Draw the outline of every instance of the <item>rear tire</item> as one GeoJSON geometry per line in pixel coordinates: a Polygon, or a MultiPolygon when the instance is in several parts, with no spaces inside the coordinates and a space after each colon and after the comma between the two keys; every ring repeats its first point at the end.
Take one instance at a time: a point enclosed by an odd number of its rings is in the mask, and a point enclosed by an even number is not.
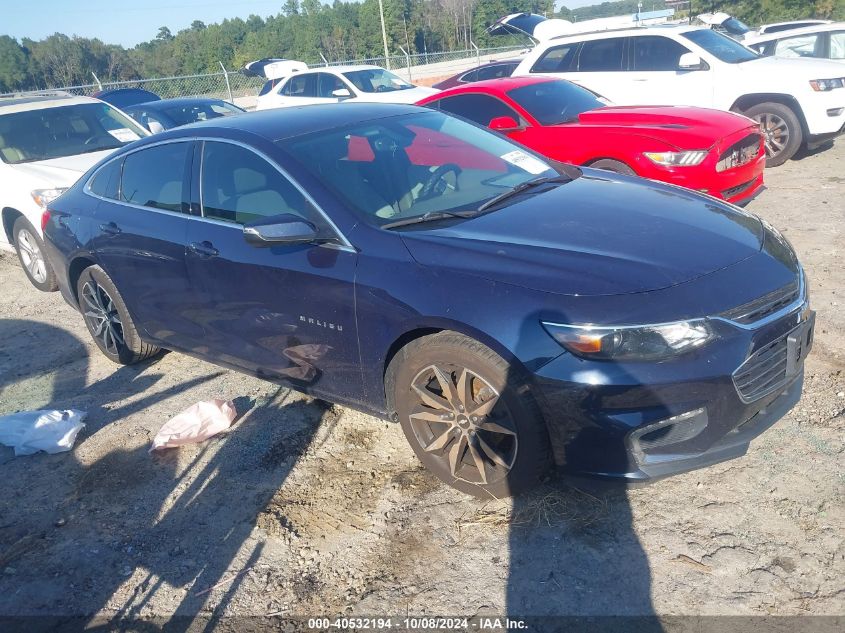
{"type": "Polygon", "coordinates": [[[101,351],[112,361],[119,364],[128,365],[140,362],[153,356],[159,352],[160,348],[143,342],[119,292],[107,273],[97,265],[84,269],[77,282],[77,294],[80,310],[90,334],[101,351]]]}
{"type": "Polygon", "coordinates": [[[463,492],[482,498],[504,498],[532,488],[547,471],[551,463],[550,444],[546,427],[538,407],[525,381],[517,370],[495,352],[475,340],[454,332],[444,332],[414,340],[399,351],[391,362],[386,375],[386,389],[407,439],[423,465],[445,483],[463,492]]]}
{"type": "Polygon", "coordinates": [[[637,174],[633,169],[623,162],[611,159],[600,159],[590,164],[589,167],[597,169],[601,169],[625,175],[634,176],[637,174]]]}
{"type": "Polygon", "coordinates": [[[793,110],[787,106],[776,102],[766,102],[751,107],[743,113],[760,124],[765,143],[767,160],[766,167],[773,167],[780,166],[795,155],[803,143],[803,131],[799,118],[793,110]]]}
{"type": "Polygon", "coordinates": [[[13,224],[13,241],[19,260],[24,271],[31,284],[40,291],[47,292],[52,292],[58,289],[56,277],[52,267],[45,256],[43,240],[29,221],[21,215],[13,224]]]}

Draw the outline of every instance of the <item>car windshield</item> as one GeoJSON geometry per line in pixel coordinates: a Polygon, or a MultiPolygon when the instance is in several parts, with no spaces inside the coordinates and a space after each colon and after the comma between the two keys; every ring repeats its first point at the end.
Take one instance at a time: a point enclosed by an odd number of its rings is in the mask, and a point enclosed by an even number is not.
{"type": "Polygon", "coordinates": [[[435,112],[390,117],[278,141],[280,146],[366,222],[378,225],[392,224],[398,221],[478,210],[482,204],[533,179],[558,176],[548,163],[507,140],[462,120],[435,112]]]}
{"type": "Polygon", "coordinates": [[[0,156],[5,163],[14,164],[46,160],[119,148],[146,135],[139,125],[106,103],[86,103],[81,104],[30,110],[0,116],[0,156]]]}
{"type": "Polygon", "coordinates": [[[218,102],[183,105],[166,108],[163,109],[164,113],[178,126],[184,125],[195,122],[208,120],[224,116],[242,113],[241,109],[222,101],[218,102]]]}
{"type": "Polygon", "coordinates": [[[396,75],[386,70],[377,68],[346,72],[342,74],[358,89],[363,92],[370,93],[378,93],[389,92],[413,88],[414,86],[396,75]]]}
{"type": "Polygon", "coordinates": [[[575,121],[581,113],[608,105],[591,92],[567,81],[549,81],[531,84],[510,90],[506,94],[524,109],[542,125],[552,125],[575,121]]]}
{"type": "Polygon", "coordinates": [[[723,62],[735,64],[760,59],[759,55],[727,36],[710,29],[699,29],[684,33],[683,37],[697,45],[723,62]]]}

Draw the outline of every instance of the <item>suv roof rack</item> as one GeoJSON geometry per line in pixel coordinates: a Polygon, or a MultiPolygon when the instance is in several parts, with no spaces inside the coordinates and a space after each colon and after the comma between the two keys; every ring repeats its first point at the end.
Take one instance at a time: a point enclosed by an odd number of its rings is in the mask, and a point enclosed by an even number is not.
{"type": "Polygon", "coordinates": [[[548,41],[566,38],[603,33],[614,33],[624,31],[631,31],[651,29],[658,29],[667,30],[671,28],[675,28],[689,25],[682,23],[664,23],[660,24],[650,24],[646,25],[640,24],[636,24],[604,29],[597,29],[589,31],[581,31],[552,36],[548,41]]]}

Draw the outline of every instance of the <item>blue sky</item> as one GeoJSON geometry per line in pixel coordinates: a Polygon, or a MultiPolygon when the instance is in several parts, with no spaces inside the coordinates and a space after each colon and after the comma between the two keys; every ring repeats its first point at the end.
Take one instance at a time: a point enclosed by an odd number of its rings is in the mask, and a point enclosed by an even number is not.
{"type": "MultiPolygon", "coordinates": [[[[173,32],[186,28],[196,19],[210,24],[227,18],[242,17],[255,14],[263,17],[279,13],[284,0],[56,0],[3,0],[3,16],[0,25],[0,34],[7,34],[19,40],[24,37],[40,39],[56,32],[87,37],[96,37],[105,42],[130,46],[154,38],[160,26],[167,26],[173,32]]],[[[570,8],[594,4],[601,0],[563,0],[563,4],[570,8]]]]}

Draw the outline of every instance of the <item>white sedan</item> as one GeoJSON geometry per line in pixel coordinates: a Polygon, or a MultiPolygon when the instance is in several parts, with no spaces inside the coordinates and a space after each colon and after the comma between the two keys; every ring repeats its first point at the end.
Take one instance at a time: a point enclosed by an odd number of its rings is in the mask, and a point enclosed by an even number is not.
{"type": "Polygon", "coordinates": [[[310,70],[294,71],[277,81],[268,89],[263,89],[257,100],[257,110],[283,107],[327,103],[335,103],[349,101],[395,103],[414,103],[439,91],[413,85],[393,73],[380,67],[367,65],[333,66],[310,70]]]}

